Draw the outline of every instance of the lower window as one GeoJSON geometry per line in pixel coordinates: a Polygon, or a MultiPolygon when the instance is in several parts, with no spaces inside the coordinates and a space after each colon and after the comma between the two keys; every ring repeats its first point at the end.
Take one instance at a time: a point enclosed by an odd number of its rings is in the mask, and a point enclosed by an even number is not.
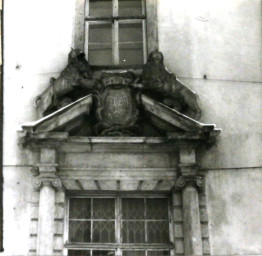
{"type": "Polygon", "coordinates": [[[168,197],[162,196],[133,196],[116,195],[118,196],[97,197],[99,196],[81,197],[73,197],[69,198],[69,206],[68,241],[66,244],[69,256],[162,256],[169,256],[173,246],[170,240],[170,233],[172,233],[170,222],[169,209],[169,201],[168,197]]]}

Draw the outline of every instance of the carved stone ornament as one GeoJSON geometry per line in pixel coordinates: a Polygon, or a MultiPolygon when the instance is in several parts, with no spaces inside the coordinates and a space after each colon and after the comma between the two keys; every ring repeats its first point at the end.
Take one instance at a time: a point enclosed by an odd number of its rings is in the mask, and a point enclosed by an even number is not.
{"type": "Polygon", "coordinates": [[[34,177],[33,184],[35,190],[41,190],[39,189],[43,186],[47,186],[52,187],[57,190],[63,189],[62,188],[62,184],[61,180],[57,177],[43,177],[39,176],[35,178],[34,177]]]}
{"type": "Polygon", "coordinates": [[[70,136],[162,136],[168,133],[185,132],[194,132],[207,140],[210,135],[206,131],[215,131],[215,126],[202,124],[195,120],[200,117],[201,111],[198,105],[196,94],[176,79],[175,75],[168,72],[164,65],[163,53],[156,51],[152,52],[149,56],[147,64],[144,65],[141,75],[136,75],[132,72],[128,71],[116,72],[104,72],[100,74],[93,75],[83,52],[77,49],[72,49],[68,58],[68,64],[57,79],[52,78],[49,87],[40,95],[36,99],[36,107],[42,118],[37,121],[23,125],[23,129],[30,132],[48,132],[53,131],[58,132],[63,131],[68,132],[70,136]]]}
{"type": "Polygon", "coordinates": [[[160,101],[169,107],[173,108],[182,113],[190,117],[197,119],[201,118],[201,111],[197,102],[197,95],[182,83],[178,81],[175,75],[169,72],[164,65],[164,58],[162,53],[156,50],[149,54],[148,63],[144,66],[143,71],[141,78],[142,79],[143,89],[148,91],[149,94],[153,94],[157,93],[160,101]]]}
{"type": "Polygon", "coordinates": [[[175,183],[175,189],[177,190],[181,190],[185,188],[187,186],[193,186],[197,188],[197,189],[201,191],[204,190],[205,184],[205,177],[203,176],[196,175],[188,176],[184,176],[182,175],[178,177],[175,183]]]}
{"type": "Polygon", "coordinates": [[[135,134],[136,127],[135,125],[137,121],[139,112],[138,111],[138,104],[134,90],[132,89],[131,84],[134,80],[134,75],[130,72],[126,72],[118,74],[104,74],[101,80],[103,86],[100,90],[95,92],[95,94],[97,101],[96,115],[98,122],[95,127],[97,134],[113,136],[117,135],[121,136],[124,135],[130,135],[135,134]]]}

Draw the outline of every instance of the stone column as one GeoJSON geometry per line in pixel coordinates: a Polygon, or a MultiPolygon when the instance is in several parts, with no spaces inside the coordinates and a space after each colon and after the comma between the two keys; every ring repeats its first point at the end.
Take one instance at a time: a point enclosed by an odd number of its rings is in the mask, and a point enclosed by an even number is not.
{"type": "Polygon", "coordinates": [[[40,189],[39,206],[38,228],[37,241],[37,255],[42,256],[46,256],[53,255],[53,245],[54,227],[55,205],[55,188],[62,188],[60,179],[56,177],[44,177],[38,176],[34,181],[34,185],[35,189],[40,189]]]}
{"type": "Polygon", "coordinates": [[[177,189],[182,190],[183,216],[184,243],[184,248],[185,256],[194,256],[203,255],[201,230],[200,217],[199,207],[198,190],[204,188],[204,177],[197,174],[198,168],[195,162],[195,153],[192,149],[190,150],[180,150],[180,165],[179,163],[180,170],[180,174],[176,182],[175,187],[177,189]]]}
{"type": "Polygon", "coordinates": [[[37,165],[38,175],[33,181],[34,188],[40,192],[39,201],[38,229],[37,236],[37,247],[36,254],[39,256],[48,256],[53,255],[54,228],[55,208],[55,203],[56,189],[62,189],[62,184],[60,179],[56,175],[56,153],[54,149],[44,148],[41,151],[40,160],[41,164],[37,165]]]}

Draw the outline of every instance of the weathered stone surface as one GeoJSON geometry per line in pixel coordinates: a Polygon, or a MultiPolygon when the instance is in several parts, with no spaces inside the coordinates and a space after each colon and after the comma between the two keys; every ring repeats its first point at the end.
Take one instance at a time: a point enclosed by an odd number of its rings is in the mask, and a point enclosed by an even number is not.
{"type": "Polygon", "coordinates": [[[176,254],[184,254],[184,242],[180,240],[176,241],[175,242],[175,248],[176,254]]]}
{"type": "Polygon", "coordinates": [[[183,216],[182,209],[180,207],[176,207],[175,209],[174,207],[174,221],[183,221],[183,216]]]}
{"type": "Polygon", "coordinates": [[[64,244],[63,237],[61,236],[55,236],[54,239],[54,245],[53,250],[63,250],[64,246],[64,244]]]}
{"type": "Polygon", "coordinates": [[[130,154],[126,153],[118,154],[120,153],[103,153],[99,154],[91,153],[87,154],[77,153],[69,153],[65,155],[64,163],[60,163],[66,167],[88,167],[92,168],[93,167],[97,168],[101,167],[114,168],[147,168],[174,167],[170,165],[170,161],[166,160],[172,158],[172,154],[158,153],[145,153],[141,154],[135,153],[130,154]]]}
{"type": "Polygon", "coordinates": [[[37,255],[41,255],[43,256],[48,255],[52,255],[53,251],[53,229],[54,225],[55,207],[55,190],[51,186],[45,185],[41,188],[40,192],[39,209],[38,229],[37,246],[37,255]]]}
{"type": "Polygon", "coordinates": [[[185,250],[185,254],[188,255],[202,255],[203,252],[202,245],[201,231],[199,211],[198,192],[196,188],[192,186],[189,186],[185,187],[182,193],[183,193],[183,223],[185,250]]]}
{"type": "Polygon", "coordinates": [[[183,230],[183,225],[181,224],[175,224],[174,227],[174,232],[175,238],[183,238],[184,237],[183,230]]]}

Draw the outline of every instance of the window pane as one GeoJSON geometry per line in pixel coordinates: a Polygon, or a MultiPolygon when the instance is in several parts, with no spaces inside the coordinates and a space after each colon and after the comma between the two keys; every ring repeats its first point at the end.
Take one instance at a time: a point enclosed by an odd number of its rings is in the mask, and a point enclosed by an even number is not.
{"type": "Polygon", "coordinates": [[[168,243],[169,241],[169,225],[168,221],[150,221],[148,222],[147,223],[147,234],[148,242],[151,243],[168,243]]]}
{"type": "Polygon", "coordinates": [[[90,251],[86,250],[69,250],[68,252],[68,256],[88,256],[92,255],[90,253],[90,251]]]}
{"type": "Polygon", "coordinates": [[[170,252],[168,251],[148,251],[147,256],[170,256],[170,252]]]}
{"type": "Polygon", "coordinates": [[[89,28],[88,59],[90,64],[93,65],[111,65],[113,64],[112,59],[112,25],[111,23],[109,24],[89,24],[89,28]]]}
{"type": "Polygon", "coordinates": [[[119,24],[119,61],[121,65],[128,65],[143,64],[143,40],[142,23],[132,23],[128,24],[119,24]]]}
{"type": "Polygon", "coordinates": [[[145,256],[146,255],[145,251],[123,251],[123,254],[121,255],[126,256],[145,256]]]}
{"type": "Polygon", "coordinates": [[[89,0],[89,16],[99,17],[112,16],[112,0],[89,0]]]}
{"type": "Polygon", "coordinates": [[[91,241],[90,236],[91,231],[90,233],[91,222],[89,221],[70,221],[69,224],[69,241],[72,242],[89,242],[91,241]]]}
{"type": "Polygon", "coordinates": [[[100,24],[89,24],[89,44],[95,43],[111,45],[112,47],[112,24],[110,23],[104,23],[100,24]]]}
{"type": "Polygon", "coordinates": [[[93,256],[115,256],[115,252],[113,251],[93,251],[93,256]]]}
{"type": "Polygon", "coordinates": [[[144,219],[144,214],[145,210],[144,199],[130,198],[125,198],[123,199],[122,200],[122,213],[123,219],[144,219]]]}
{"type": "Polygon", "coordinates": [[[70,203],[69,218],[72,219],[90,219],[91,217],[91,199],[81,198],[72,198],[70,199],[70,203]]]}
{"type": "Polygon", "coordinates": [[[166,199],[160,198],[158,199],[147,199],[146,216],[147,219],[168,219],[168,200],[166,199]]]}
{"type": "Polygon", "coordinates": [[[123,221],[122,226],[123,243],[141,243],[145,242],[145,222],[143,221],[123,221]]]}
{"type": "Polygon", "coordinates": [[[114,242],[115,242],[115,222],[113,221],[94,221],[93,224],[93,242],[107,243],[114,242]]]}
{"type": "Polygon", "coordinates": [[[112,49],[108,49],[104,50],[89,50],[89,52],[88,56],[89,64],[94,65],[111,65],[113,64],[112,59],[112,49]]]}
{"type": "Polygon", "coordinates": [[[123,65],[142,65],[143,63],[143,49],[129,49],[127,48],[123,49],[123,48],[119,50],[120,60],[120,64],[123,65]]]}
{"type": "Polygon", "coordinates": [[[94,198],[93,201],[93,218],[96,219],[115,219],[115,199],[99,198],[94,198]]]}
{"type": "Polygon", "coordinates": [[[119,42],[140,42],[140,44],[143,40],[142,25],[142,23],[140,22],[138,23],[120,23],[119,26],[119,42]]]}
{"type": "Polygon", "coordinates": [[[119,16],[137,16],[142,15],[142,0],[119,0],[119,16]]]}

